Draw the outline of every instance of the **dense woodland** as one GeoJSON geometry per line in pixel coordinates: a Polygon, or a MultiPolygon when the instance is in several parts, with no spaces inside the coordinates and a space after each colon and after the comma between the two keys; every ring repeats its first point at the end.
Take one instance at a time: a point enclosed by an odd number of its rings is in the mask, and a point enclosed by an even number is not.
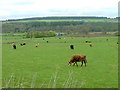
{"type": "Polygon", "coordinates": [[[82,33],[89,32],[100,32],[107,31],[105,32],[109,31],[109,32],[113,31],[117,31],[117,23],[105,22],[80,22],[76,21],[78,22],[74,21],[69,22],[65,21],[67,22],[35,22],[19,23],[7,23],[3,24],[3,33],[8,32],[15,32],[13,33],[21,32],[36,31],[47,31],[51,30],[56,31],[63,31],[61,32],[70,31],[77,31],[82,33]]]}
{"type": "MultiPolygon", "coordinates": [[[[63,32],[66,34],[72,34],[70,33],[77,34],[89,34],[91,32],[103,32],[105,34],[107,32],[117,32],[118,30],[118,26],[117,22],[85,22],[84,20],[80,20],[80,17],[52,17],[53,18],[49,17],[50,18],[43,17],[45,18],[39,18],[40,19],[50,19],[48,20],[53,19],[51,20],[55,19],[56,20],[61,18],[62,19],[75,19],[72,21],[55,21],[50,22],[50,21],[48,22],[44,21],[36,22],[33,20],[38,20],[38,18],[34,18],[28,19],[20,19],[21,20],[30,20],[32,19],[33,21],[34,22],[13,22],[11,21],[15,21],[14,20],[3,22],[2,29],[3,27],[3,33],[19,33],[38,31],[36,32],[40,31],[41,32],[46,31],[63,32]],[[79,18],[79,20],[77,19],[79,18]]],[[[106,19],[106,17],[93,17],[95,18],[91,17],[87,17],[86,19],[106,19]]],[[[18,20],[19,21],[19,18],[18,20]]]]}
{"type": "MultiPolygon", "coordinates": [[[[15,21],[28,20],[62,20],[60,19],[64,20],[68,19],[66,20],[70,19],[68,20],[73,19],[75,20],[76,18],[76,20],[83,19],[110,19],[106,17],[102,17],[88,16],[60,16],[56,17],[58,16],[52,17],[53,16],[49,17],[35,17],[31,18],[17,19],[11,19],[7,21],[15,21]]],[[[116,18],[117,18],[117,17],[116,16],[116,18]]]]}

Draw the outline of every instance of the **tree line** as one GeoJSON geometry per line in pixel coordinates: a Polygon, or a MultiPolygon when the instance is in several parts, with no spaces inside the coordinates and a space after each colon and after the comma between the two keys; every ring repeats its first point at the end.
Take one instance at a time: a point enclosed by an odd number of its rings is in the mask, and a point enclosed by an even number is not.
{"type": "Polygon", "coordinates": [[[88,34],[90,32],[113,32],[118,31],[118,24],[114,22],[91,22],[75,21],[61,21],[59,22],[31,22],[21,23],[23,22],[15,23],[3,23],[2,28],[2,32],[5,33],[21,33],[33,31],[49,31],[64,32],[69,34],[71,32],[76,32],[80,34],[88,34]]]}
{"type": "Polygon", "coordinates": [[[26,20],[61,20],[66,19],[64,20],[68,19],[66,20],[72,19],[76,20],[75,19],[77,20],[82,19],[110,19],[106,17],[102,17],[92,16],[54,16],[56,17],[52,16],[50,17],[34,17],[30,18],[16,19],[8,19],[8,21],[19,21],[23,20],[21,21],[26,20]]]}

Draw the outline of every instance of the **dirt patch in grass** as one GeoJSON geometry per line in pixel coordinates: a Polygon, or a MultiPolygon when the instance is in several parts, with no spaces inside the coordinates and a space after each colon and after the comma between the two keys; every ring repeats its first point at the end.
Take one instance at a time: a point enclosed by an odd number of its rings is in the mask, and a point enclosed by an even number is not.
{"type": "Polygon", "coordinates": [[[69,35],[66,37],[109,37],[114,35],[69,35]]]}

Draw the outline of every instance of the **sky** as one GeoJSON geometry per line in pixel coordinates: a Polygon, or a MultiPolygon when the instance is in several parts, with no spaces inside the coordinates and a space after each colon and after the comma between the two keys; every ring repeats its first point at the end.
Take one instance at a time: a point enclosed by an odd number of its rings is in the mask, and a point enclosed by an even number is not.
{"type": "Polygon", "coordinates": [[[117,17],[118,15],[118,4],[119,0],[0,0],[0,20],[15,19],[23,18],[36,17],[56,16],[94,16],[111,17],[117,17]]]}

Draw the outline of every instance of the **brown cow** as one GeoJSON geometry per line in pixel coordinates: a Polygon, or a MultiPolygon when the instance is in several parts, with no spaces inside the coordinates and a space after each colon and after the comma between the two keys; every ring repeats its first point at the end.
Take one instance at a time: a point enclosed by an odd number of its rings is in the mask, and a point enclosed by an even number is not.
{"type": "Polygon", "coordinates": [[[82,67],[83,63],[84,63],[86,67],[87,60],[86,59],[86,55],[73,55],[68,64],[68,65],[72,65],[70,64],[74,63],[73,66],[76,64],[78,66],[77,62],[81,62],[82,63],[81,66],[82,67]]]}

